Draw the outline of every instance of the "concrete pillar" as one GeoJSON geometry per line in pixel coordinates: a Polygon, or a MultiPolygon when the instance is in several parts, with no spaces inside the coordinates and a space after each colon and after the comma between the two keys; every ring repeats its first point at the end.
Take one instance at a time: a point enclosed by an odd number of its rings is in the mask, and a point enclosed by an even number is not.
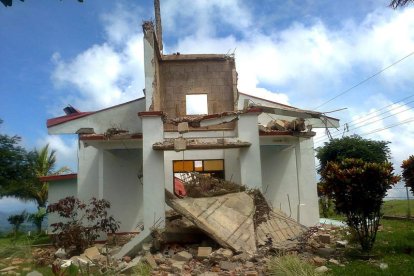
{"type": "Polygon", "coordinates": [[[143,39],[144,47],[144,61],[145,83],[145,91],[146,111],[152,110],[153,105],[154,83],[155,77],[155,63],[154,59],[156,58],[154,55],[154,42],[155,44],[153,32],[152,30],[148,30],[144,35],[144,41],[143,39]]]}
{"type": "Polygon", "coordinates": [[[319,211],[317,192],[316,174],[313,144],[313,140],[311,139],[298,138],[297,142],[295,145],[295,153],[297,177],[297,189],[298,193],[297,214],[297,221],[307,226],[316,224],[319,220],[319,211]]]}
{"type": "Polygon", "coordinates": [[[240,149],[240,164],[241,180],[241,184],[249,188],[262,190],[262,176],[261,167],[260,148],[260,144],[258,126],[258,116],[261,112],[248,112],[240,115],[238,122],[238,137],[241,141],[246,142],[250,142],[251,146],[247,148],[240,149]]]}
{"type": "Polygon", "coordinates": [[[163,142],[163,131],[162,112],[142,112],[138,114],[142,117],[143,145],[143,190],[144,212],[144,228],[147,230],[156,225],[162,228],[165,224],[165,189],[164,166],[164,151],[154,151],[151,146],[156,142],[163,142]]]}

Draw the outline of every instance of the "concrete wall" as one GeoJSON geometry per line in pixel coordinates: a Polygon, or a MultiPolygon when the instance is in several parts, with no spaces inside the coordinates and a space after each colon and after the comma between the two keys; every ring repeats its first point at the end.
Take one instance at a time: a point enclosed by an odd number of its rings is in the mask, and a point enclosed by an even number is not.
{"type": "MultiPolygon", "coordinates": [[[[74,179],[70,179],[50,182],[49,183],[48,200],[48,204],[56,203],[57,202],[61,199],[70,196],[77,196],[77,180],[76,178],[74,179]]],[[[50,232],[51,228],[50,225],[57,222],[62,221],[57,213],[51,213],[53,214],[48,214],[48,229],[50,232]]]]}
{"type": "Polygon", "coordinates": [[[142,196],[143,190],[143,186],[138,177],[142,172],[142,150],[138,149],[117,149],[113,150],[103,150],[103,198],[107,200],[111,203],[110,213],[117,220],[121,222],[119,232],[126,232],[137,231],[137,225],[143,224],[143,200],[142,196]]]}
{"type": "Polygon", "coordinates": [[[297,143],[290,145],[271,145],[261,146],[261,157],[262,169],[263,191],[265,196],[269,203],[275,208],[280,209],[293,218],[308,226],[315,225],[319,219],[318,202],[316,186],[316,173],[313,152],[313,143],[311,139],[305,139],[297,143]],[[298,161],[296,152],[298,154],[298,161]],[[298,214],[298,207],[300,212],[298,214]]]}
{"type": "Polygon", "coordinates": [[[100,157],[102,154],[102,150],[96,148],[91,146],[85,147],[84,143],[80,143],[80,147],[78,155],[78,181],[77,190],[78,198],[82,200],[86,201],[93,197],[99,198],[100,194],[99,188],[100,174],[99,168],[100,164],[100,157]]]}
{"type": "Polygon", "coordinates": [[[162,61],[160,65],[161,83],[161,91],[160,95],[163,100],[161,109],[171,117],[178,117],[186,115],[186,95],[191,94],[208,94],[208,113],[210,114],[234,110],[233,79],[233,70],[235,66],[234,60],[218,60],[204,61],[200,60],[188,61],[162,61]]]}
{"type": "Polygon", "coordinates": [[[236,183],[240,183],[240,170],[239,153],[239,149],[231,149],[221,150],[190,150],[182,152],[168,151],[165,152],[164,157],[165,186],[169,191],[173,192],[173,160],[197,160],[220,159],[224,159],[225,179],[230,180],[236,183]]]}
{"type": "Polygon", "coordinates": [[[110,128],[117,128],[127,130],[131,133],[142,133],[142,128],[141,121],[137,114],[139,112],[145,110],[145,97],[140,99],[123,104],[107,109],[95,113],[84,117],[48,128],[48,134],[65,134],[74,133],[81,128],[93,128],[96,134],[103,134],[110,128]]]}

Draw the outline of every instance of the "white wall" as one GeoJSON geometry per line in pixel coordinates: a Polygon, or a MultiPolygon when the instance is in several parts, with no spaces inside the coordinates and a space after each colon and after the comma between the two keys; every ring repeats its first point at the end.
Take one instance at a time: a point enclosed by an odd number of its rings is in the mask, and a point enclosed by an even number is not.
{"type": "MultiPolygon", "coordinates": [[[[61,199],[70,196],[77,196],[77,180],[76,178],[74,179],[70,179],[50,182],[49,181],[48,199],[48,204],[56,203],[57,202],[61,199]]],[[[48,229],[50,232],[51,228],[50,225],[57,222],[62,221],[57,213],[51,213],[53,214],[48,214],[48,229]]]]}
{"type": "Polygon", "coordinates": [[[94,197],[99,198],[99,175],[100,155],[103,151],[91,146],[85,147],[81,141],[78,156],[78,181],[77,190],[78,198],[84,201],[88,201],[90,198],[94,197]]]}
{"type": "Polygon", "coordinates": [[[110,213],[117,220],[121,222],[121,227],[118,232],[126,232],[137,231],[137,225],[143,224],[143,186],[138,176],[142,171],[142,149],[119,149],[117,150],[105,150],[103,153],[103,198],[107,200],[111,203],[110,213]]]}
{"type": "Polygon", "coordinates": [[[316,173],[313,150],[313,143],[311,139],[304,139],[290,147],[286,145],[280,146],[261,146],[261,152],[262,168],[263,190],[266,198],[273,208],[280,209],[296,220],[299,219],[302,224],[309,226],[317,224],[319,219],[319,212],[316,182],[316,173]],[[298,217],[298,206],[300,211],[298,217]],[[298,174],[296,169],[299,168],[298,174]],[[299,159],[295,159],[298,155],[299,159]],[[289,206],[289,199],[290,201],[290,209],[289,206]]]}
{"type": "Polygon", "coordinates": [[[81,128],[93,128],[96,134],[102,134],[106,132],[108,128],[117,128],[127,130],[131,133],[141,133],[142,131],[141,119],[138,117],[137,113],[141,111],[145,111],[145,98],[136,100],[97,112],[93,114],[60,124],[48,128],[48,134],[65,134],[74,133],[81,128]]]}

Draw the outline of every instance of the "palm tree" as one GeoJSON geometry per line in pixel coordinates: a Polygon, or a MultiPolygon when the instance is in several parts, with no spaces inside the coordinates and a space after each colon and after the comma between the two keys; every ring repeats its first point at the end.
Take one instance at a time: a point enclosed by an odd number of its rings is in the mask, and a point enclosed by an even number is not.
{"type": "Polygon", "coordinates": [[[39,178],[44,176],[57,175],[71,171],[68,167],[62,167],[55,171],[56,161],[56,151],[54,150],[49,151],[49,144],[48,144],[39,150],[35,150],[33,160],[33,169],[35,178],[33,182],[28,185],[27,189],[28,197],[36,201],[38,206],[38,209],[46,207],[47,200],[48,196],[48,182],[42,182],[39,178]]]}
{"type": "Polygon", "coordinates": [[[401,6],[401,7],[406,5],[411,2],[411,3],[414,2],[414,0],[392,0],[389,6],[395,9],[400,6],[401,6]]]}

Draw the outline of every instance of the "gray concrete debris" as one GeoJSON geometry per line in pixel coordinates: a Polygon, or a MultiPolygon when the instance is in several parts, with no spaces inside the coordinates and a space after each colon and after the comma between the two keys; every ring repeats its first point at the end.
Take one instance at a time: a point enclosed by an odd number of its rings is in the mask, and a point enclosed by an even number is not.
{"type": "Polygon", "coordinates": [[[253,199],[247,194],[243,192],[214,197],[202,198],[171,199],[171,195],[167,195],[167,204],[172,208],[190,220],[209,235],[222,246],[233,250],[237,252],[242,251],[252,254],[256,252],[256,244],[254,231],[253,218],[254,208],[253,199]]]}
{"type": "Polygon", "coordinates": [[[319,266],[321,267],[317,267],[315,270],[316,273],[325,273],[329,271],[329,270],[330,269],[325,266],[319,266]]]}
{"type": "Polygon", "coordinates": [[[320,242],[324,243],[325,244],[330,244],[331,240],[331,238],[329,234],[320,234],[319,237],[320,242]]]}
{"type": "Polygon", "coordinates": [[[67,254],[64,248],[59,248],[54,254],[54,255],[56,258],[65,259],[67,256],[67,254]]]}
{"type": "Polygon", "coordinates": [[[190,252],[184,251],[180,251],[182,252],[179,252],[172,257],[174,260],[178,261],[182,261],[186,262],[192,259],[193,258],[192,254],[188,253],[190,252]]]}
{"type": "Polygon", "coordinates": [[[226,261],[222,261],[219,263],[220,269],[228,271],[232,271],[239,267],[240,265],[241,264],[237,263],[226,261]]]}
{"type": "Polygon", "coordinates": [[[198,247],[197,258],[204,259],[202,258],[207,258],[212,252],[212,248],[210,247],[198,247]]]}

